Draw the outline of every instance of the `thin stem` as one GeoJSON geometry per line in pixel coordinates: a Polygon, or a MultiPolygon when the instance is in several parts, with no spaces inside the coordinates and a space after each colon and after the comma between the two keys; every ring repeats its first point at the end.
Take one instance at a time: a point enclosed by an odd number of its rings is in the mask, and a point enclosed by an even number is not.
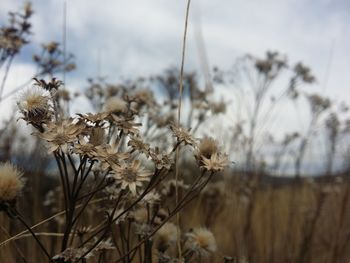
{"type": "MultiPolygon", "coordinates": [[[[47,222],[48,222],[57,217],[64,214],[66,211],[64,210],[53,215],[48,218],[47,218],[32,226],[31,229],[32,230],[42,225],[47,222]]],[[[6,240],[1,243],[0,242],[0,247],[1,247],[12,241],[17,239],[22,236],[28,233],[30,231],[26,230],[25,230],[6,240]]],[[[106,200],[106,198],[98,198],[100,199],[96,199],[90,202],[89,204],[94,204],[106,200]]],[[[82,206],[82,204],[80,204],[75,207],[78,208],[82,206]]]]}
{"type": "MultiPolygon", "coordinates": [[[[191,0],[187,1],[186,13],[184,30],[182,48],[182,52],[181,65],[180,74],[179,95],[178,110],[177,114],[178,114],[177,118],[178,126],[180,126],[181,120],[181,109],[182,105],[183,89],[184,67],[185,58],[186,44],[187,34],[188,22],[190,6],[191,0]]],[[[175,201],[176,205],[178,204],[179,200],[178,185],[179,175],[180,166],[179,168],[179,148],[177,148],[176,153],[176,157],[175,178],[175,195],[176,199],[175,201]]],[[[180,233],[180,213],[178,213],[176,217],[177,224],[177,228],[178,236],[180,233]]],[[[180,260],[181,258],[181,253],[182,255],[180,239],[177,242],[177,247],[180,260]]]]}
{"type": "Polygon", "coordinates": [[[40,247],[41,249],[45,254],[48,258],[50,262],[54,262],[53,261],[51,257],[46,249],[36,235],[32,230],[30,227],[25,221],[19,213],[19,212],[15,210],[16,216],[16,217],[27,229],[33,237],[40,247]]]}

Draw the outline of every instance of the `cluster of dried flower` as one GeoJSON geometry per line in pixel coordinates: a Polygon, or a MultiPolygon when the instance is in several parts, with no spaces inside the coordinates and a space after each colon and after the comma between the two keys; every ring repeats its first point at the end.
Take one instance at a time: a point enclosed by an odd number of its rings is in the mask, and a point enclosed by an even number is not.
{"type": "MultiPolygon", "coordinates": [[[[61,250],[56,252],[56,256],[52,257],[39,242],[40,246],[52,262],[77,262],[111,250],[119,259],[131,262],[136,255],[140,255],[140,260],[150,260],[155,250],[160,262],[172,262],[179,256],[171,247],[180,240],[184,251],[182,255],[187,261],[191,258],[207,256],[216,251],[216,243],[213,234],[207,229],[199,228],[180,235],[178,227],[171,222],[172,218],[202,191],[214,174],[223,170],[228,164],[228,156],[223,153],[215,140],[208,137],[201,139],[194,138],[189,129],[161,119],[160,108],[150,91],[143,89],[129,89],[121,86],[109,86],[105,91],[99,84],[93,83],[86,95],[98,111],[97,113],[78,114],[74,117],[70,117],[68,112],[63,109],[61,100],[70,101],[69,93],[62,97],[61,83],[55,79],[49,82],[35,79],[35,85],[23,93],[18,102],[21,118],[37,130],[34,134],[45,142],[48,151],[56,160],[63,195],[65,216],[56,222],[64,227],[61,250]],[[182,146],[192,153],[193,161],[197,160],[198,173],[184,182],[174,180],[175,151],[182,146]],[[90,207],[95,207],[102,222],[99,226],[89,226],[94,222],[84,222],[83,215],[89,211],[90,207]],[[178,202],[174,202],[174,191],[177,187],[181,189],[178,202]],[[94,203],[96,199],[103,200],[103,205],[94,203]],[[100,94],[99,101],[95,99],[96,92],[100,94]],[[85,231],[77,231],[77,229],[88,229],[85,231]]],[[[0,200],[10,199],[15,200],[23,185],[21,177],[14,169],[14,174],[7,177],[0,174],[0,200]]],[[[50,194],[44,203],[48,206],[57,204],[54,195],[50,194]]],[[[223,106],[215,105],[212,112],[216,114],[224,110],[223,106]]],[[[15,202],[6,202],[11,206],[15,206],[15,202]]],[[[49,46],[48,51],[57,48],[49,46]]]]}

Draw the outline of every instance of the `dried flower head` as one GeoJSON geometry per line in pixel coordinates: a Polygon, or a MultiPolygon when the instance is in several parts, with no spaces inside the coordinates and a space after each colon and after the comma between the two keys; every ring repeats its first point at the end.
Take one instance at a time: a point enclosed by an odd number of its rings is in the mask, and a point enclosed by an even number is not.
{"type": "Polygon", "coordinates": [[[121,118],[117,116],[114,114],[112,114],[112,118],[114,123],[116,124],[117,128],[121,130],[125,134],[137,135],[139,132],[139,131],[136,127],[142,126],[142,124],[133,122],[133,119],[127,119],[121,118]]]}
{"type": "Polygon", "coordinates": [[[213,154],[218,152],[219,150],[218,144],[217,141],[212,138],[208,137],[204,137],[200,142],[198,149],[197,157],[204,156],[202,157],[210,158],[213,154]]]}
{"type": "Polygon", "coordinates": [[[59,89],[55,94],[57,98],[58,98],[64,101],[70,101],[71,99],[70,92],[68,90],[64,89],[59,89]]]}
{"type": "Polygon", "coordinates": [[[216,241],[214,236],[211,231],[205,228],[196,228],[191,231],[191,232],[187,234],[188,239],[186,244],[190,250],[191,250],[197,253],[202,256],[207,256],[211,253],[215,252],[217,248],[216,241]]]}
{"type": "Polygon", "coordinates": [[[156,104],[154,98],[153,94],[151,90],[141,89],[140,89],[136,91],[132,97],[133,100],[135,101],[141,106],[145,105],[152,106],[156,104]]]}
{"type": "Polygon", "coordinates": [[[160,170],[161,169],[171,170],[170,169],[173,163],[173,160],[172,160],[170,155],[165,153],[160,153],[158,148],[157,148],[150,150],[150,155],[155,165],[156,169],[160,170]]]}
{"type": "Polygon", "coordinates": [[[85,124],[80,122],[74,123],[74,119],[66,119],[56,124],[54,123],[50,123],[47,125],[48,129],[43,133],[39,134],[39,138],[40,137],[50,143],[49,152],[53,152],[61,148],[64,152],[68,152],[68,144],[74,142],[77,138],[85,129],[85,124]]]}
{"type": "Polygon", "coordinates": [[[97,156],[97,150],[96,146],[103,145],[105,138],[105,132],[103,128],[99,127],[93,127],[89,129],[88,128],[86,134],[87,136],[80,135],[78,140],[75,144],[73,150],[75,153],[88,156],[90,158],[97,156]]]}
{"type": "Polygon", "coordinates": [[[316,81],[315,77],[312,74],[310,68],[304,65],[300,62],[298,62],[294,67],[294,71],[296,75],[302,79],[305,83],[312,83],[316,81]]]}
{"type": "Polygon", "coordinates": [[[215,172],[222,171],[228,164],[228,157],[226,154],[218,153],[214,153],[210,158],[202,157],[202,167],[207,170],[210,171],[215,172]]]}
{"type": "Polygon", "coordinates": [[[15,201],[17,196],[18,196],[22,189],[24,184],[22,178],[22,173],[15,167],[9,163],[4,163],[0,164],[0,204],[5,202],[10,203],[15,201]]]}
{"type": "Polygon", "coordinates": [[[40,125],[46,122],[51,119],[52,113],[50,102],[50,98],[47,92],[40,88],[34,86],[30,89],[29,89],[22,94],[17,104],[20,110],[23,115],[23,119],[32,124],[40,125]]]}
{"type": "Polygon", "coordinates": [[[142,153],[144,154],[148,157],[150,154],[150,145],[142,141],[143,140],[139,137],[134,136],[129,140],[128,145],[129,146],[132,148],[132,152],[135,151],[139,151],[137,152],[142,153]]]}
{"type": "Polygon", "coordinates": [[[165,252],[168,248],[170,246],[174,245],[176,242],[178,238],[178,230],[175,224],[171,223],[172,222],[167,222],[158,230],[155,236],[155,245],[159,252],[165,252]]]}
{"type": "Polygon", "coordinates": [[[170,125],[170,129],[171,129],[174,135],[177,139],[178,143],[182,143],[183,141],[186,145],[190,145],[194,146],[196,145],[196,141],[195,140],[189,132],[190,131],[183,128],[184,127],[174,125],[170,125]]]}
{"type": "Polygon", "coordinates": [[[116,179],[117,183],[121,183],[121,188],[124,189],[129,188],[133,195],[137,195],[137,187],[141,187],[144,181],[148,181],[151,174],[150,172],[144,171],[144,170],[141,166],[141,162],[138,160],[134,160],[131,162],[126,162],[122,163],[119,165],[113,165],[112,168],[114,173],[113,178],[116,179]]]}
{"type": "Polygon", "coordinates": [[[85,156],[89,156],[87,157],[92,158],[96,155],[95,147],[93,144],[89,143],[88,139],[86,137],[82,137],[82,135],[77,142],[77,144],[76,142],[72,151],[75,153],[85,156]]]}
{"type": "Polygon", "coordinates": [[[308,99],[310,104],[311,110],[313,114],[319,114],[330,107],[331,106],[331,102],[328,98],[320,96],[321,95],[315,94],[311,94],[313,95],[308,95],[308,99]]]}
{"type": "Polygon", "coordinates": [[[105,111],[107,112],[116,114],[123,113],[127,112],[128,108],[127,103],[122,99],[116,96],[113,97],[109,98],[108,98],[105,103],[104,108],[105,106],[105,111]]]}
{"type": "Polygon", "coordinates": [[[119,152],[117,146],[113,144],[111,145],[107,144],[109,145],[106,145],[96,146],[96,157],[101,163],[101,170],[105,170],[111,167],[111,166],[119,164],[121,161],[125,160],[129,157],[129,153],[125,153],[119,152]]]}

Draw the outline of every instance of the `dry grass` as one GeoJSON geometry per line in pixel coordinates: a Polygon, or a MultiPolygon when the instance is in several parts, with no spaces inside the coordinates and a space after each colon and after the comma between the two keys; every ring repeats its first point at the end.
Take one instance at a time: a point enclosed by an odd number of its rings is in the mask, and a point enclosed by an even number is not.
{"type": "MultiPolygon", "coordinates": [[[[350,257],[349,252],[349,244],[350,232],[349,217],[350,205],[347,199],[349,194],[348,182],[339,183],[336,179],[329,182],[311,182],[307,180],[293,184],[289,184],[278,186],[271,184],[262,185],[253,190],[244,183],[237,179],[220,180],[207,186],[198,199],[184,210],[181,217],[181,226],[184,231],[200,226],[210,228],[215,236],[219,249],[208,259],[203,259],[203,262],[223,262],[223,256],[230,256],[238,262],[346,262],[350,257]],[[248,231],[246,227],[248,221],[251,225],[248,231]],[[251,214],[247,209],[252,209],[251,214]],[[342,209],[346,210],[341,214],[342,209]],[[294,198],[294,203],[290,201],[294,198]]],[[[29,235],[24,235],[18,240],[12,242],[0,248],[0,262],[19,262],[21,252],[29,262],[34,262],[44,258],[35,246],[29,235]]],[[[59,241],[62,237],[56,235],[62,231],[52,220],[35,230],[45,245],[53,251],[59,249],[59,241]]],[[[20,204],[28,218],[32,218],[31,222],[38,222],[40,218],[45,218],[50,214],[42,204],[42,200],[34,199],[30,208],[24,197],[20,204]],[[36,206],[36,210],[30,209],[36,206]]],[[[21,227],[2,214],[0,223],[3,235],[0,242],[8,238],[3,230],[10,232],[8,236],[18,233],[21,227]]],[[[96,215],[93,209],[88,209],[84,217],[84,221],[97,224],[96,215]]],[[[31,193],[24,194],[30,198],[31,193]]]]}
{"type": "Polygon", "coordinates": [[[295,185],[291,184],[282,186],[267,185],[256,188],[253,194],[239,182],[232,180],[208,186],[195,205],[182,214],[187,215],[183,220],[185,226],[205,225],[213,231],[217,239],[219,250],[215,257],[215,262],[223,262],[223,255],[231,256],[238,262],[346,262],[350,259],[349,248],[350,227],[348,217],[350,206],[348,199],[348,183],[325,183],[304,181],[295,185]],[[247,222],[251,223],[247,229],[247,222]],[[342,208],[346,211],[341,214],[342,208]]]}

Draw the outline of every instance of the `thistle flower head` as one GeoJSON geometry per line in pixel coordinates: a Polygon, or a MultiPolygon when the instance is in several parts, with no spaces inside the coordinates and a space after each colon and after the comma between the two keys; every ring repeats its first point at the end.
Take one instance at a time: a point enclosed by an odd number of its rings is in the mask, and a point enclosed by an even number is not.
{"type": "Polygon", "coordinates": [[[195,154],[195,158],[196,158],[199,165],[201,167],[209,171],[215,172],[223,170],[228,164],[228,156],[220,151],[218,144],[213,138],[206,137],[201,140],[201,141],[198,147],[197,153],[195,154]]]}
{"type": "Polygon", "coordinates": [[[0,164],[0,204],[4,202],[13,202],[22,190],[24,184],[22,178],[22,173],[15,167],[9,163],[2,163],[4,164],[0,164]]]}
{"type": "Polygon", "coordinates": [[[165,252],[168,247],[176,243],[176,242],[178,238],[178,233],[176,225],[170,222],[167,222],[158,230],[155,236],[156,244],[156,248],[161,252],[165,252]]]}
{"type": "Polygon", "coordinates": [[[187,244],[188,248],[194,251],[203,256],[208,256],[209,253],[212,253],[216,251],[217,247],[216,241],[214,236],[211,231],[205,228],[196,228],[189,233],[187,234],[188,240],[187,244]]]}
{"type": "Polygon", "coordinates": [[[209,158],[215,153],[219,151],[219,149],[217,141],[212,138],[208,137],[204,137],[200,142],[199,146],[198,147],[198,151],[197,155],[199,156],[203,156],[204,157],[209,158]]]}
{"type": "Polygon", "coordinates": [[[117,114],[126,112],[128,110],[127,103],[122,99],[116,96],[115,96],[107,99],[105,103],[105,111],[111,113],[117,114]]]}
{"type": "Polygon", "coordinates": [[[43,123],[50,119],[52,114],[50,102],[50,98],[46,91],[38,87],[34,86],[26,91],[21,95],[17,104],[20,110],[23,115],[23,119],[30,123],[39,124],[43,123]]]}

